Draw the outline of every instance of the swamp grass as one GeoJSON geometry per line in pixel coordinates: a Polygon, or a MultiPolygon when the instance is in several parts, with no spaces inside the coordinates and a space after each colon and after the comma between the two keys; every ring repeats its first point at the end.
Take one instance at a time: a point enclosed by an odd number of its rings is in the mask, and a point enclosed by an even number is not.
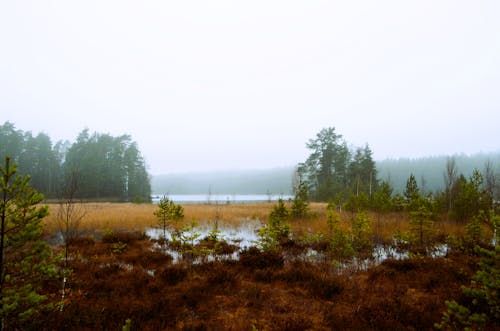
{"type": "MultiPolygon", "coordinates": [[[[326,217],[326,204],[312,202],[310,218],[290,220],[294,239],[282,247],[282,252],[264,251],[254,248],[245,249],[237,260],[218,260],[196,264],[182,260],[178,263],[152,240],[144,235],[146,229],[154,227],[157,222],[153,214],[158,205],[152,204],[110,203],[89,203],[85,205],[86,214],[81,224],[81,236],[70,243],[72,272],[68,282],[68,292],[64,311],[54,310],[34,321],[33,327],[37,330],[73,330],[120,329],[127,319],[132,320],[132,330],[398,330],[429,330],[440,320],[447,300],[464,300],[460,287],[468,285],[477,267],[478,256],[458,249],[443,257],[418,256],[402,260],[387,260],[366,270],[358,269],[341,275],[331,261],[312,262],[305,260],[287,260],[283,257],[302,250],[304,244],[296,240],[308,235],[328,232],[326,217]]],[[[185,223],[195,220],[201,225],[213,225],[216,220],[219,226],[239,226],[245,222],[259,220],[263,225],[275,203],[251,204],[185,204],[185,223]]],[[[383,215],[368,213],[373,233],[390,243],[396,231],[408,231],[409,221],[407,213],[391,213],[383,215]]],[[[463,238],[464,226],[448,221],[443,217],[434,222],[435,234],[442,239],[449,235],[463,238]]],[[[46,235],[54,235],[57,231],[54,217],[57,204],[48,206],[52,214],[44,222],[46,235]]],[[[344,211],[341,215],[341,226],[348,227],[353,215],[344,211]]],[[[58,283],[48,284],[47,289],[57,293],[58,283]]]]}
{"type": "MultiPolygon", "coordinates": [[[[159,207],[155,204],[113,203],[84,203],[85,216],[79,226],[79,231],[84,235],[99,235],[108,230],[117,232],[130,231],[144,232],[149,228],[157,227],[158,221],[153,212],[159,207]]],[[[181,227],[194,221],[201,226],[214,226],[237,227],[249,221],[260,221],[263,225],[267,223],[268,216],[275,203],[266,203],[200,204],[183,204],[185,217],[183,222],[178,222],[176,226],[181,227]]],[[[394,212],[380,215],[373,212],[368,213],[371,224],[372,234],[383,242],[390,242],[396,231],[404,232],[409,230],[409,216],[403,212],[394,212]]],[[[298,236],[302,237],[319,233],[328,234],[328,228],[326,217],[327,203],[311,203],[309,216],[307,218],[290,220],[292,232],[298,236]]],[[[464,237],[464,225],[448,220],[443,214],[434,223],[435,235],[443,238],[449,235],[457,237],[464,237]]],[[[56,217],[58,204],[48,204],[50,214],[44,221],[45,233],[50,236],[57,233],[58,227],[56,217]]],[[[350,212],[343,211],[340,215],[341,219],[341,226],[348,229],[351,219],[356,216],[350,212]]],[[[486,227],[485,232],[490,231],[486,227]]]]}
{"type": "Polygon", "coordinates": [[[304,261],[285,263],[280,252],[247,249],[237,261],[215,261],[198,264],[181,263],[173,264],[168,256],[153,248],[155,244],[143,236],[127,232],[96,240],[77,240],[71,244],[74,258],[71,262],[72,273],[68,281],[68,294],[63,312],[56,310],[41,316],[32,326],[38,330],[73,330],[120,329],[128,318],[132,321],[133,330],[369,330],[430,330],[441,318],[445,300],[462,300],[460,287],[469,283],[477,264],[477,257],[462,254],[439,258],[423,257],[405,260],[388,260],[366,271],[359,271],[346,276],[335,274],[330,263],[311,263],[304,261]],[[116,242],[126,243],[124,250],[116,251],[113,247],[116,242]]]}

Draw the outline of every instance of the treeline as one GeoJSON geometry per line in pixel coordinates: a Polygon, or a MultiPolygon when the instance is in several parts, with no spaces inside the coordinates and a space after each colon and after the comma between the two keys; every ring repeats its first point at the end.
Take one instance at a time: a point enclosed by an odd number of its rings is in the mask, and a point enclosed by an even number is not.
{"type": "Polygon", "coordinates": [[[347,143],[342,137],[342,135],[336,133],[335,128],[332,127],[321,130],[314,139],[310,139],[306,145],[311,153],[306,161],[298,165],[296,174],[293,185],[295,191],[302,182],[306,183],[309,189],[309,193],[312,199],[322,201],[333,200],[341,200],[353,194],[359,195],[361,193],[372,195],[377,185],[377,172],[376,165],[372,157],[372,152],[367,143],[364,147],[359,147],[353,150],[349,149],[347,143]]]}
{"type": "Polygon", "coordinates": [[[130,135],[125,135],[114,137],[108,134],[94,133],[90,134],[88,129],[83,130],[73,144],[68,141],[59,141],[53,144],[49,136],[43,133],[34,136],[30,131],[24,132],[15,128],[14,124],[6,121],[0,128],[0,159],[10,156],[11,160],[18,164],[19,174],[31,175],[31,185],[48,198],[62,198],[69,185],[73,186],[73,195],[77,198],[128,201],[149,201],[151,194],[150,178],[147,172],[145,162],[136,143],[132,139],[130,135]]]}
{"type": "MultiPolygon", "coordinates": [[[[320,131],[314,139],[309,140],[306,146],[312,151],[306,162],[298,164],[294,187],[296,195],[302,195],[302,200],[310,199],[320,201],[329,201],[332,205],[355,212],[369,209],[381,212],[408,210],[413,212],[423,205],[428,213],[446,213],[458,221],[467,221],[483,212],[489,220],[488,213],[495,208],[500,197],[499,175],[496,165],[490,158],[484,158],[481,171],[478,166],[464,174],[458,166],[457,158],[451,157],[439,160],[439,166],[433,164],[430,168],[420,167],[420,183],[408,163],[401,161],[401,179],[405,182],[396,191],[393,185],[394,177],[386,175],[391,171],[385,170],[385,179],[381,180],[372,157],[372,153],[368,145],[351,151],[347,146],[347,142],[332,128],[327,128],[320,131]]],[[[383,164],[378,167],[384,169],[383,164]]]]}
{"type": "Polygon", "coordinates": [[[389,182],[396,192],[402,193],[405,189],[406,181],[412,173],[414,175],[423,193],[443,191],[445,188],[446,165],[449,159],[453,159],[455,163],[456,171],[461,174],[467,177],[472,175],[474,169],[480,170],[484,174],[486,165],[489,164],[493,166],[496,176],[500,178],[500,152],[494,153],[480,153],[472,155],[462,155],[425,157],[413,159],[405,158],[377,161],[377,168],[379,180],[383,180],[389,182]]]}

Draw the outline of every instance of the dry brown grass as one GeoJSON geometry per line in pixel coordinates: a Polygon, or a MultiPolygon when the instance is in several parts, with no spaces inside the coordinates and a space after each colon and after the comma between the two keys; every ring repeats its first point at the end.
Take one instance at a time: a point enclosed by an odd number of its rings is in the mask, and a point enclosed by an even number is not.
{"type": "MultiPolygon", "coordinates": [[[[84,203],[85,214],[80,226],[80,230],[85,233],[95,232],[99,232],[105,229],[116,231],[143,231],[147,228],[153,227],[157,224],[157,220],[153,213],[157,209],[157,205],[153,204],[111,203],[84,203]]],[[[264,223],[274,203],[256,203],[254,204],[184,204],[185,222],[189,222],[193,220],[200,224],[212,224],[217,218],[219,225],[231,225],[236,226],[248,220],[260,220],[264,223]]],[[[44,221],[45,228],[47,233],[52,234],[56,232],[58,228],[55,217],[58,206],[57,204],[49,204],[49,210],[50,214],[44,221]]]]}
{"type": "MultiPolygon", "coordinates": [[[[156,226],[157,220],[153,213],[157,208],[157,204],[109,203],[86,203],[84,206],[86,214],[80,225],[80,230],[85,233],[101,232],[106,229],[117,231],[144,231],[148,228],[156,226]]],[[[195,221],[199,224],[212,224],[217,220],[219,225],[236,226],[250,220],[259,220],[263,223],[267,222],[268,216],[275,203],[231,204],[208,204],[184,204],[185,222],[195,221]]],[[[381,215],[374,213],[369,213],[373,233],[378,237],[388,241],[397,230],[402,231],[409,231],[409,219],[407,213],[400,212],[381,215]]],[[[291,219],[292,232],[301,235],[321,232],[327,234],[328,230],[326,219],[327,203],[310,203],[310,210],[311,216],[305,219],[291,219]]],[[[437,233],[445,235],[452,234],[458,237],[464,236],[464,226],[443,218],[435,222],[435,228],[437,233]]],[[[57,224],[55,218],[58,204],[49,204],[50,215],[44,221],[46,232],[53,235],[57,230],[57,224]]],[[[345,211],[340,214],[343,224],[347,227],[354,214],[345,211]]],[[[288,208],[291,204],[287,202],[288,208]]]]}

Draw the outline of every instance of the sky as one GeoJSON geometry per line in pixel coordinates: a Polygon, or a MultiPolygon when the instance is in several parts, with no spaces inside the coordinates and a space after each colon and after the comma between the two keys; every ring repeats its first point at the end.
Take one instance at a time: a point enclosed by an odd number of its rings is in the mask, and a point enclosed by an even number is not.
{"type": "Polygon", "coordinates": [[[47,133],[54,140],[74,140],[83,129],[116,135],[129,134],[138,144],[152,174],[239,169],[261,169],[288,166],[304,161],[310,153],[304,144],[324,127],[333,127],[353,146],[369,145],[376,159],[428,156],[500,151],[500,1],[462,0],[375,1],[215,0],[151,1],[104,0],[68,1],[27,0],[23,1],[0,1],[0,124],[10,120],[20,130],[47,133]]]}

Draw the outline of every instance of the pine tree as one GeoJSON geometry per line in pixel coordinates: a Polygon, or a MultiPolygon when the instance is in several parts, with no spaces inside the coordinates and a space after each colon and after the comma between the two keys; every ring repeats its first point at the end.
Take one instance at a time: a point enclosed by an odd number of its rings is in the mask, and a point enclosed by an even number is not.
{"type": "Polygon", "coordinates": [[[414,175],[412,174],[411,174],[406,183],[406,187],[404,192],[404,196],[406,201],[408,210],[413,211],[417,210],[418,208],[418,201],[420,197],[420,193],[417,182],[414,175]]]}
{"type": "Polygon", "coordinates": [[[500,245],[490,250],[476,247],[476,251],[481,257],[479,265],[479,269],[474,276],[470,287],[462,287],[463,293],[467,299],[460,304],[455,301],[445,301],[448,309],[443,314],[441,323],[435,325],[438,329],[449,330],[451,329],[456,330],[462,329],[469,330],[496,330],[500,322],[500,300],[499,296],[500,290],[500,245]]]}
{"type": "Polygon", "coordinates": [[[302,218],[307,216],[308,212],[308,188],[306,182],[300,181],[295,191],[295,195],[292,203],[291,210],[292,217],[297,218],[302,218]]]}
{"type": "Polygon", "coordinates": [[[410,230],[412,234],[416,237],[419,247],[423,247],[425,243],[429,237],[433,232],[433,228],[434,224],[432,218],[432,213],[426,205],[423,199],[421,201],[418,205],[414,211],[410,212],[410,230]]]}
{"type": "Polygon", "coordinates": [[[277,205],[275,205],[269,215],[268,224],[259,230],[260,246],[265,250],[271,249],[275,249],[279,248],[279,244],[289,238],[291,228],[288,220],[290,216],[290,212],[286,207],[284,203],[283,199],[280,198],[277,205]]]}
{"type": "Polygon", "coordinates": [[[50,249],[47,243],[41,240],[42,232],[41,220],[48,214],[48,206],[38,206],[44,197],[29,186],[29,177],[16,176],[17,167],[10,164],[10,157],[5,159],[5,168],[0,167],[1,177],[0,190],[1,194],[0,209],[0,300],[1,304],[0,315],[3,328],[11,329],[24,329],[29,321],[34,319],[37,314],[50,307],[47,296],[42,294],[42,285],[44,281],[53,278],[57,275],[50,249]]]}
{"type": "Polygon", "coordinates": [[[162,196],[164,197],[159,201],[158,206],[158,210],[153,213],[158,219],[158,224],[163,233],[163,239],[166,240],[166,235],[167,229],[171,226],[171,222],[175,222],[184,219],[184,210],[182,206],[176,204],[166,196],[162,196]]]}

